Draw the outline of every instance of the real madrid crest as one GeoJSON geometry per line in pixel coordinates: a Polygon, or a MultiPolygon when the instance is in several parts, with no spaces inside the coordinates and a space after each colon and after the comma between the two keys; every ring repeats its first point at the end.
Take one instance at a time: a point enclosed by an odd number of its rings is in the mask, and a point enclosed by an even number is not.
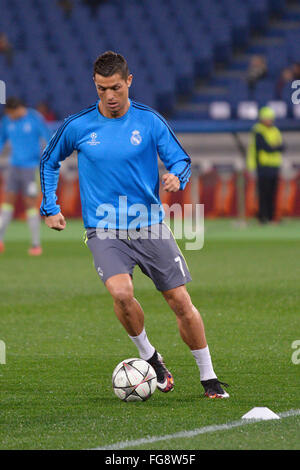
{"type": "Polygon", "coordinates": [[[134,130],[132,133],[130,140],[132,145],[136,145],[136,146],[141,144],[142,140],[142,138],[139,131],[138,130],[134,130]]]}

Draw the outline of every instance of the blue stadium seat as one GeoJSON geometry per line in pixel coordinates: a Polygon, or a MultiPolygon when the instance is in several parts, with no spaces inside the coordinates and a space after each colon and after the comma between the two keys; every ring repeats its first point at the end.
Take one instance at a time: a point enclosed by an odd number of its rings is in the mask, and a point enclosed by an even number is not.
{"type": "Polygon", "coordinates": [[[225,0],[222,3],[224,16],[228,19],[231,24],[232,30],[232,40],[234,47],[238,49],[242,49],[246,47],[249,41],[250,35],[250,30],[249,11],[245,3],[242,3],[237,0],[225,0]]]}
{"type": "Polygon", "coordinates": [[[281,71],[287,66],[288,62],[288,51],[286,45],[281,46],[272,46],[268,48],[266,56],[269,75],[275,79],[279,77],[281,71]]]}
{"type": "Polygon", "coordinates": [[[289,31],[286,32],[287,53],[289,62],[293,63],[296,62],[300,62],[299,46],[300,36],[300,28],[289,31]]]}
{"type": "Polygon", "coordinates": [[[247,83],[245,80],[236,78],[238,79],[231,79],[228,86],[230,103],[231,102],[235,103],[238,101],[246,101],[250,99],[249,88],[247,83]]]}
{"type": "Polygon", "coordinates": [[[231,106],[232,113],[233,117],[237,117],[237,111],[239,103],[245,101],[249,101],[250,99],[250,94],[248,85],[245,80],[241,79],[231,79],[228,85],[228,100],[231,106]]]}
{"type": "Polygon", "coordinates": [[[246,0],[249,10],[250,18],[250,22],[253,29],[262,32],[266,30],[267,25],[269,17],[269,7],[268,0],[246,0]]]}
{"type": "MultiPolygon", "coordinates": [[[[220,63],[233,71],[232,76],[244,73],[248,64],[246,56],[233,60],[234,51],[248,48],[247,53],[264,53],[268,64],[268,81],[260,82],[254,93],[256,100],[262,102],[272,97],[270,82],[275,83],[282,69],[295,62],[300,62],[300,28],[284,28],[284,21],[299,21],[297,9],[285,0],[210,0],[153,0],[149,1],[131,0],[124,5],[124,0],[111,0],[102,4],[93,16],[81,0],[74,0],[74,7],[70,18],[66,18],[56,1],[34,0],[21,1],[13,0],[3,0],[1,7],[0,30],[6,32],[16,51],[14,63],[8,71],[4,58],[0,56],[1,79],[7,80],[12,90],[21,93],[34,104],[42,94],[50,98],[60,117],[71,111],[75,112],[97,98],[91,76],[93,63],[98,55],[109,49],[116,50],[125,56],[134,75],[132,92],[138,99],[167,113],[174,108],[177,94],[192,95],[195,82],[199,78],[225,90],[223,94],[196,94],[192,99],[200,104],[201,114],[207,116],[204,104],[214,99],[229,99],[235,109],[239,100],[247,100],[251,98],[246,82],[242,80],[231,80],[230,75],[214,77],[214,65],[220,63]],[[251,45],[250,37],[253,31],[265,34],[270,38],[281,38],[286,43],[275,47],[264,44],[251,45]],[[279,25],[268,27],[270,15],[281,18],[279,25]],[[23,70],[21,79],[19,69],[23,70]]],[[[287,100],[288,92],[286,88],[283,94],[287,100]]]]}
{"type": "Polygon", "coordinates": [[[259,107],[264,106],[270,101],[274,99],[275,99],[275,92],[274,81],[273,81],[269,79],[265,79],[260,81],[256,84],[256,85],[254,90],[251,96],[259,105],[259,107]]]}

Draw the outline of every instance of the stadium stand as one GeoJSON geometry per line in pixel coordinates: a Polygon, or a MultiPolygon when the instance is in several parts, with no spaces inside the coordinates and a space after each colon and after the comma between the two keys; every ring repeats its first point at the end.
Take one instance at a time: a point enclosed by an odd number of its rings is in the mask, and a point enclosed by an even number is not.
{"type": "Polygon", "coordinates": [[[59,119],[86,106],[95,100],[93,81],[88,79],[94,59],[100,53],[110,48],[125,54],[135,78],[132,88],[132,97],[156,108],[174,119],[210,119],[211,103],[227,103],[231,117],[238,118],[238,104],[242,101],[255,101],[260,105],[279,99],[287,102],[287,117],[292,117],[293,111],[290,98],[285,86],[279,98],[276,93],[276,83],[283,69],[299,61],[300,17],[300,2],[288,0],[226,0],[222,1],[172,0],[144,2],[132,0],[125,3],[120,0],[105,1],[93,14],[82,0],[74,0],[73,7],[66,16],[58,1],[46,2],[42,0],[3,0],[0,21],[0,31],[6,34],[15,51],[12,63],[8,67],[4,56],[0,54],[1,79],[7,83],[7,93],[21,95],[29,104],[34,106],[41,101],[48,101],[59,119]],[[266,58],[269,73],[250,94],[245,78],[249,60],[256,53],[266,58]]]}

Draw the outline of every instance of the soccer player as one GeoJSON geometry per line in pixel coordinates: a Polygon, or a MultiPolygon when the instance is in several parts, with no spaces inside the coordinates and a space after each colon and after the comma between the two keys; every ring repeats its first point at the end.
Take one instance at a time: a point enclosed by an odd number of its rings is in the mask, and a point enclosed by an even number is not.
{"type": "Polygon", "coordinates": [[[5,249],[3,241],[6,229],[12,218],[17,196],[19,192],[23,195],[26,211],[27,219],[31,234],[31,246],[28,251],[29,255],[34,256],[38,256],[42,254],[42,250],[40,242],[40,217],[37,205],[38,187],[36,180],[37,170],[39,164],[41,152],[40,143],[41,137],[47,143],[51,136],[49,130],[40,114],[34,110],[26,107],[20,99],[15,97],[9,97],[5,105],[5,115],[2,119],[0,130],[0,153],[7,140],[11,146],[11,155],[6,182],[4,201],[1,206],[0,219],[0,254],[5,249]]]}
{"type": "Polygon", "coordinates": [[[96,270],[112,297],[115,313],[138,350],[141,358],[149,362],[157,372],[158,388],[163,392],[171,391],[174,386],[173,377],[164,364],[162,357],[148,339],[144,325],[144,314],[141,306],[135,298],[132,277],[134,266],[138,265],[144,274],[150,277],[175,314],[181,336],[192,352],[200,371],[200,379],[207,397],[224,398],[230,396],[223,388],[214,371],[201,316],[192,302],[185,286],[191,279],[186,262],[168,228],[163,221],[164,214],[159,197],[158,154],[168,171],[161,177],[164,189],[171,192],[183,190],[189,178],[191,161],[165,120],[153,109],[129,99],[129,90],[133,77],[129,72],[127,61],[119,54],[109,51],[96,58],[93,77],[99,98],[97,102],[88,108],[66,119],[49,143],[42,157],[40,171],[43,196],[41,211],[47,225],[54,230],[63,230],[67,225],[55,195],[59,174],[60,162],[74,151],[78,151],[78,166],[83,219],[87,234],[87,244],[93,255],[96,270]],[[139,211],[138,223],[135,227],[136,215],[139,211]]]}

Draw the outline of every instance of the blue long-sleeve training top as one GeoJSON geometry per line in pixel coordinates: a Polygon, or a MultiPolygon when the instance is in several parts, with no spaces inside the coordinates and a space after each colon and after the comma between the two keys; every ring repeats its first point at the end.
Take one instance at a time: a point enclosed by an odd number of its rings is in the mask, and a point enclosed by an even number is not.
{"type": "Polygon", "coordinates": [[[78,167],[82,214],[85,227],[104,227],[116,229],[128,229],[138,216],[140,227],[162,222],[164,214],[159,195],[159,184],[158,155],[169,172],[179,177],[180,189],[184,188],[190,176],[191,160],[162,116],[147,106],[131,101],[127,114],[118,118],[106,118],[99,112],[99,99],[95,104],[80,112],[67,118],[51,139],[43,153],[40,166],[41,187],[43,198],[40,211],[42,215],[54,215],[60,212],[56,194],[60,163],[75,150],[78,152],[78,167]]]}
{"type": "Polygon", "coordinates": [[[14,120],[8,116],[4,116],[1,121],[0,130],[0,153],[7,140],[10,144],[11,148],[10,159],[9,161],[10,165],[25,168],[33,168],[39,166],[41,154],[41,138],[47,143],[51,136],[49,129],[42,116],[35,110],[27,107],[27,113],[21,118],[14,120]]]}

